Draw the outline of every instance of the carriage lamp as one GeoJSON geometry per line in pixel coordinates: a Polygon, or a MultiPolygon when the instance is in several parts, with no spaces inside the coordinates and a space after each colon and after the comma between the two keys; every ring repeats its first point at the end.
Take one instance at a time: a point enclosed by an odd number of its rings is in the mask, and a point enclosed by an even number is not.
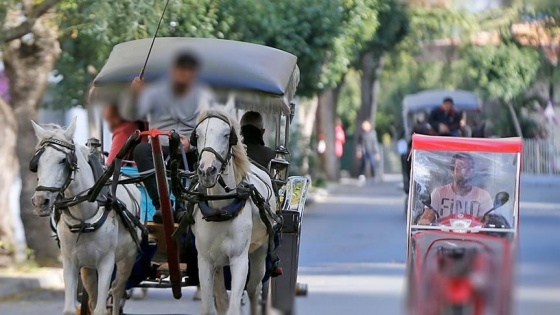
{"type": "Polygon", "coordinates": [[[287,183],[288,173],[290,163],[286,160],[286,156],[290,153],[284,146],[279,146],[276,151],[276,155],[274,159],[270,163],[270,170],[273,180],[279,188],[287,183]]]}
{"type": "Polygon", "coordinates": [[[101,149],[102,145],[99,139],[95,138],[90,138],[89,140],[88,138],[86,145],[89,149],[90,150],[90,154],[93,154],[99,157],[100,161],[103,161],[103,155],[101,149]]]}

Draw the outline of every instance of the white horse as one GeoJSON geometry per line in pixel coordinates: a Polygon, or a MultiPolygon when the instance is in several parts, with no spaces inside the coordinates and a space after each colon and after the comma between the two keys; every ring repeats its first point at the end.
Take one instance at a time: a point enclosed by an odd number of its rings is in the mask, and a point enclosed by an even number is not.
{"type": "MultiPolygon", "coordinates": [[[[267,230],[259,215],[259,209],[249,197],[240,213],[232,220],[220,222],[209,222],[204,219],[199,207],[195,211],[195,223],[193,227],[198,254],[199,272],[201,291],[201,315],[240,315],[242,296],[246,284],[250,302],[251,314],[256,315],[262,287],[262,280],[265,273],[265,263],[268,247],[268,237],[267,230]],[[223,266],[230,266],[232,278],[229,305],[224,281],[223,266]]],[[[219,110],[210,110],[201,114],[198,119],[198,124],[194,131],[199,155],[199,166],[197,171],[201,188],[207,195],[225,195],[227,190],[223,187],[235,188],[243,179],[253,184],[274,208],[276,202],[269,175],[250,163],[244,146],[241,142],[238,123],[228,114],[219,110]],[[223,183],[218,183],[221,176],[223,183]]],[[[213,208],[220,209],[232,204],[231,200],[209,201],[208,205],[213,208]]]]}
{"type": "MultiPolygon", "coordinates": [[[[76,295],[78,284],[78,274],[81,269],[83,283],[90,297],[89,306],[94,315],[103,315],[107,313],[106,306],[112,274],[116,263],[117,269],[116,278],[112,285],[113,307],[112,315],[118,315],[120,311],[120,303],[125,291],[125,287],[137,255],[137,247],[132,237],[115,211],[109,211],[105,222],[96,230],[90,233],[73,233],[68,226],[78,225],[84,222],[91,223],[98,219],[104,211],[98,211],[98,203],[86,201],[61,212],[61,217],[56,227],[57,233],[60,240],[65,288],[65,296],[64,315],[76,314],[76,295]]],[[[74,144],[72,139],[76,128],[75,118],[67,129],[52,124],[41,127],[32,121],[39,143],[37,150],[42,153],[36,162],[38,183],[32,202],[38,216],[50,216],[57,198],[62,194],[66,197],[71,197],[92,187],[95,183],[93,172],[88,163],[88,149],[84,146],[74,144]]],[[[140,192],[133,184],[127,187],[119,186],[117,196],[135,216],[138,210],[135,200],[141,200],[140,192]]]]}

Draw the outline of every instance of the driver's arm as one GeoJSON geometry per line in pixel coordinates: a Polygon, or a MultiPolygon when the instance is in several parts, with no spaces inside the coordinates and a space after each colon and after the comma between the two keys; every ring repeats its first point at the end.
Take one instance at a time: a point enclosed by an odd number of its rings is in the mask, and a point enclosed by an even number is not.
{"type": "MultiPolygon", "coordinates": [[[[424,210],[418,222],[419,225],[428,225],[435,221],[437,217],[437,213],[435,212],[431,209],[427,207],[424,207],[424,210]]],[[[440,195],[438,189],[436,188],[431,194],[431,206],[435,208],[436,209],[438,209],[434,207],[434,201],[437,201],[436,202],[440,200],[440,195]]]]}
{"type": "Polygon", "coordinates": [[[432,210],[427,207],[425,207],[423,213],[420,218],[418,222],[419,225],[429,225],[433,222],[434,222],[437,217],[436,213],[432,210]]]}

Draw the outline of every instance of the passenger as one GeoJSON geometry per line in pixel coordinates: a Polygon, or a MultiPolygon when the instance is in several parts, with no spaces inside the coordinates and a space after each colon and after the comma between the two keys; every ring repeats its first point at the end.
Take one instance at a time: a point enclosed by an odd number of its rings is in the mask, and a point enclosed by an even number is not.
{"type": "Polygon", "coordinates": [[[240,121],[241,129],[241,134],[243,137],[243,141],[247,148],[247,155],[252,160],[268,170],[270,162],[275,156],[275,151],[266,146],[264,142],[263,137],[265,131],[263,119],[260,113],[251,111],[244,114],[240,121]]]}
{"type": "MultiPolygon", "coordinates": [[[[110,131],[112,132],[112,142],[109,154],[106,160],[106,164],[111,164],[117,154],[132,134],[137,130],[143,131],[147,129],[145,123],[141,121],[133,121],[125,120],[120,114],[118,108],[115,104],[108,104],[103,109],[103,115],[110,131]]],[[[132,161],[132,155],[130,152],[123,160],[132,161]]]]}
{"type": "Polygon", "coordinates": [[[358,143],[357,150],[356,154],[358,159],[361,159],[361,167],[360,180],[363,181],[365,180],[366,170],[366,166],[369,164],[372,177],[375,177],[375,173],[376,161],[380,161],[380,155],[379,150],[378,139],[376,131],[372,127],[370,121],[364,121],[361,126],[362,128],[361,132],[358,138],[358,143]]]}
{"type": "MultiPolygon", "coordinates": [[[[193,171],[197,158],[197,152],[190,147],[189,138],[196,125],[196,121],[200,112],[213,106],[214,98],[210,89],[198,82],[197,77],[200,65],[197,57],[188,52],[183,52],[177,56],[170,70],[169,76],[149,87],[144,88],[144,82],[138,77],[134,79],[131,85],[133,91],[138,94],[138,117],[147,117],[151,128],[157,128],[161,130],[175,130],[180,136],[185,150],[189,169],[193,171]]],[[[151,150],[151,145],[147,143],[141,143],[134,149],[134,159],[140,172],[153,169],[154,165],[151,150]]],[[[156,210],[153,221],[160,223],[162,219],[155,176],[147,178],[144,182],[148,193],[156,210]]],[[[164,157],[169,155],[168,138],[160,137],[164,157]]]]}
{"type": "Polygon", "coordinates": [[[441,136],[461,136],[461,122],[463,119],[463,113],[454,109],[454,102],[452,98],[445,98],[441,106],[432,110],[429,118],[429,122],[433,129],[441,136]]]}
{"type": "MultiPolygon", "coordinates": [[[[452,183],[434,189],[431,195],[431,205],[438,213],[440,217],[461,213],[472,215],[480,218],[489,210],[493,208],[493,202],[491,196],[487,191],[471,184],[474,174],[474,160],[471,155],[464,153],[457,153],[452,157],[451,168],[453,179],[452,183]]],[[[438,217],[434,211],[426,207],[418,222],[421,225],[429,225],[438,217]]]]}
{"type": "Polygon", "coordinates": [[[344,145],[346,141],[346,137],[342,122],[340,118],[336,118],[335,135],[335,152],[338,159],[341,159],[343,155],[344,151],[344,145]]]}

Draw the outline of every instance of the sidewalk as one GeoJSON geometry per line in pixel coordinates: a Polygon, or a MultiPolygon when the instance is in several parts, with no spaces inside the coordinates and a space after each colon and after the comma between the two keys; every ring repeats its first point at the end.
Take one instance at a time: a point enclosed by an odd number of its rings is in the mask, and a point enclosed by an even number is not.
{"type": "Polygon", "coordinates": [[[24,273],[20,271],[5,269],[0,269],[0,301],[4,300],[23,292],[42,289],[43,290],[61,290],[64,288],[63,281],[63,276],[62,269],[54,268],[41,268],[36,271],[24,273]]]}

